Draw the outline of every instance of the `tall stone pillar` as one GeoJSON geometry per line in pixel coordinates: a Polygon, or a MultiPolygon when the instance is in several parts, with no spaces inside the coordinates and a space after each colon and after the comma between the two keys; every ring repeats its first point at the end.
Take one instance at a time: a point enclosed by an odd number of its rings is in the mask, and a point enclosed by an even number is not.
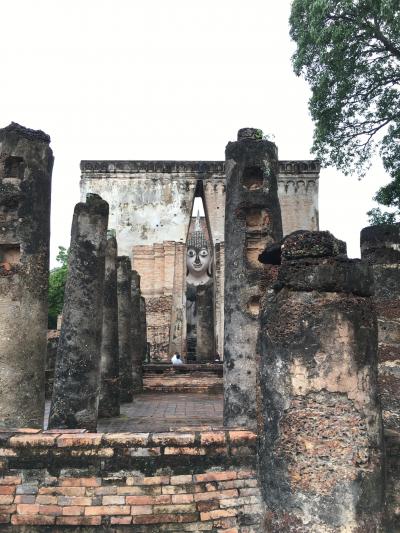
{"type": "Polygon", "coordinates": [[[380,225],[364,228],[361,232],[361,257],[371,265],[374,279],[374,298],[378,321],[378,373],[379,393],[381,398],[383,419],[385,428],[400,431],[400,223],[390,225],[380,225]]]}
{"type": "Polygon", "coordinates": [[[371,296],[372,276],[368,265],[358,260],[347,260],[345,243],[336,239],[328,232],[303,232],[291,233],[284,241],[282,249],[282,262],[275,287],[265,295],[262,304],[260,342],[261,364],[261,390],[263,426],[260,433],[259,463],[263,495],[266,505],[265,531],[272,533],[360,531],[380,532],[383,502],[382,455],[382,425],[377,389],[377,331],[376,316],[371,296]]]}
{"type": "Polygon", "coordinates": [[[133,398],[132,356],[131,321],[132,314],[131,299],[131,291],[132,271],[130,258],[126,256],[119,256],[117,263],[117,283],[118,305],[118,325],[119,347],[119,364],[120,386],[120,402],[132,402],[133,398]]]}
{"type": "Polygon", "coordinates": [[[105,275],[103,293],[103,319],[101,353],[101,385],[99,407],[99,417],[110,417],[119,416],[120,412],[119,385],[119,359],[118,336],[118,309],[117,286],[117,243],[114,230],[110,234],[107,240],[105,260],[105,275]]]}
{"type": "Polygon", "coordinates": [[[214,287],[213,283],[196,286],[196,312],[197,316],[196,343],[196,350],[197,360],[200,362],[213,362],[215,358],[215,341],[214,337],[215,333],[214,324],[214,287]]]}
{"type": "Polygon", "coordinates": [[[63,317],[57,355],[52,400],[49,421],[49,428],[85,428],[95,432],[97,425],[100,384],[100,354],[102,330],[103,300],[103,291],[105,264],[105,254],[109,208],[107,203],[95,194],[87,194],[86,203],[78,203],[75,207],[72,224],[67,277],[63,310],[63,317]]]}
{"type": "Polygon", "coordinates": [[[14,123],[0,130],[0,427],[34,427],[39,428],[43,426],[45,391],[45,369],[47,334],[49,254],[51,185],[53,154],[49,146],[50,137],[41,131],[30,130],[14,123]]]}
{"type": "Polygon", "coordinates": [[[282,230],[280,208],[277,193],[277,182],[276,178],[278,161],[276,144],[262,139],[260,130],[248,128],[238,131],[238,141],[228,143],[226,153],[225,263],[224,360],[224,424],[231,426],[242,426],[256,429],[256,357],[259,326],[258,318],[260,297],[264,290],[263,282],[265,267],[258,260],[258,256],[267,245],[282,238],[282,230]]]}
{"type": "Polygon", "coordinates": [[[140,298],[140,326],[141,330],[142,350],[142,355],[143,361],[148,361],[147,338],[147,328],[146,307],[146,303],[145,299],[142,295],[140,298]]]}
{"type": "Polygon", "coordinates": [[[131,308],[132,312],[131,327],[132,370],[133,388],[134,394],[143,391],[143,370],[142,366],[143,362],[143,348],[142,329],[140,311],[140,300],[141,296],[140,291],[140,276],[137,271],[133,270],[132,273],[131,296],[131,308]]]}

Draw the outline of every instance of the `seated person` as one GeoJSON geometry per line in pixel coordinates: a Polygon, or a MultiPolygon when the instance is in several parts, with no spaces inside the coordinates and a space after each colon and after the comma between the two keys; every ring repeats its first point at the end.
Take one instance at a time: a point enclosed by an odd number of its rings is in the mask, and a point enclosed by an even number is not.
{"type": "Polygon", "coordinates": [[[184,364],[179,353],[177,352],[175,352],[171,359],[171,362],[174,366],[179,365],[177,366],[184,364]]]}

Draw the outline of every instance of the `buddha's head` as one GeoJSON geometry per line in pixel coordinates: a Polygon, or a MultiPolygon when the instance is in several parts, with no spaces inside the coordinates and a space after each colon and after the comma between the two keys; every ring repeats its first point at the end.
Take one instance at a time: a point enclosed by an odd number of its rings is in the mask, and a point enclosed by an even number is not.
{"type": "Polygon", "coordinates": [[[188,282],[189,283],[196,285],[207,283],[211,276],[210,268],[211,264],[211,256],[208,242],[206,239],[204,234],[201,229],[197,229],[198,224],[196,224],[196,229],[190,236],[187,242],[187,254],[186,258],[188,282]]]}

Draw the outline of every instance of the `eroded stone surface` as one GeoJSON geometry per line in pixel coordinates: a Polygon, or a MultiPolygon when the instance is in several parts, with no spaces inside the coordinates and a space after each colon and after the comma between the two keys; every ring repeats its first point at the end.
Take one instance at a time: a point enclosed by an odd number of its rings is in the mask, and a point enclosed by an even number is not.
{"type": "Polygon", "coordinates": [[[47,317],[48,303],[47,299],[49,263],[50,210],[53,155],[49,146],[50,137],[41,131],[34,131],[14,123],[0,130],[0,356],[0,427],[42,427],[45,383],[44,379],[46,352],[47,317]]]}
{"type": "Polygon", "coordinates": [[[379,347],[378,351],[379,369],[378,375],[380,396],[382,404],[383,416],[385,428],[400,431],[400,294],[400,224],[366,227],[361,232],[361,250],[362,256],[371,266],[373,277],[373,290],[378,319],[378,337],[379,347]]]}
{"type": "MultiPolygon", "coordinates": [[[[359,267],[355,293],[351,292],[352,268],[360,263],[339,258],[334,247],[324,250],[321,258],[312,260],[314,277],[310,277],[311,291],[305,285],[306,275],[299,284],[297,274],[293,275],[295,282],[291,283],[294,262],[300,272],[303,267],[307,273],[310,259],[301,259],[303,253],[300,244],[296,250],[297,259],[282,263],[274,290],[266,295],[262,303],[261,332],[261,384],[263,419],[261,428],[260,465],[264,498],[267,505],[266,531],[287,532],[378,531],[381,525],[383,507],[382,444],[382,425],[377,390],[377,324],[372,298],[360,294],[359,286],[365,286],[370,274],[359,267]],[[321,279],[328,259],[333,282],[328,292],[324,283],[316,284],[314,279],[321,279]]],[[[315,238],[311,235],[303,241],[307,244],[315,238]]]]}
{"type": "Polygon", "coordinates": [[[143,373],[142,366],[144,358],[142,331],[140,300],[141,296],[140,291],[140,277],[136,270],[132,270],[131,297],[131,307],[132,311],[131,322],[131,329],[132,367],[133,391],[137,393],[143,390],[143,373]]]}
{"type": "Polygon", "coordinates": [[[266,286],[266,267],[258,261],[258,256],[268,244],[282,239],[282,228],[280,208],[277,193],[277,148],[273,143],[257,138],[250,132],[238,133],[241,140],[227,144],[225,170],[227,179],[225,225],[225,318],[224,351],[224,423],[228,425],[237,425],[255,428],[256,422],[256,348],[259,325],[258,319],[260,298],[266,286]]]}
{"type": "Polygon", "coordinates": [[[99,417],[109,417],[118,416],[120,403],[119,394],[119,356],[118,333],[118,307],[117,284],[117,244],[115,236],[112,233],[107,240],[105,255],[105,275],[103,291],[103,317],[101,351],[101,384],[99,406],[99,417]]]}
{"type": "Polygon", "coordinates": [[[117,263],[117,283],[118,305],[118,327],[119,349],[119,364],[120,386],[120,402],[131,402],[133,397],[132,355],[132,340],[131,327],[132,317],[131,294],[132,271],[130,258],[126,256],[119,256],[117,263]]]}
{"type": "Polygon", "coordinates": [[[85,428],[96,431],[100,385],[100,357],[103,305],[103,292],[108,216],[108,204],[97,195],[92,194],[87,197],[86,203],[78,203],[75,207],[72,225],[68,267],[68,275],[65,290],[62,325],[58,347],[51,409],[49,421],[49,428],[85,428]]]}

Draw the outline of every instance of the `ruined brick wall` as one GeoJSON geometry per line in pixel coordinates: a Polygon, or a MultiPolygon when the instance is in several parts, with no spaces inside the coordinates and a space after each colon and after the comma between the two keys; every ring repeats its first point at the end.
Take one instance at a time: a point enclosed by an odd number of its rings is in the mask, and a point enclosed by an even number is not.
{"type": "Polygon", "coordinates": [[[184,243],[171,241],[150,245],[137,245],[133,247],[133,268],[138,271],[141,277],[141,293],[146,301],[147,333],[147,339],[150,344],[150,356],[152,360],[169,360],[170,355],[175,350],[185,353],[185,332],[186,326],[185,305],[186,276],[185,247],[184,243]]]}
{"type": "Polygon", "coordinates": [[[219,531],[249,533],[260,532],[261,501],[255,469],[255,434],[245,431],[225,431],[220,429],[210,432],[140,433],[106,434],[46,432],[26,433],[0,433],[1,446],[0,451],[0,520],[2,531],[11,532],[21,531],[21,526],[29,527],[29,533],[57,532],[64,531],[63,526],[70,526],[69,531],[81,531],[80,527],[86,526],[88,531],[112,531],[116,533],[126,531],[155,533],[162,531],[219,531]]]}

